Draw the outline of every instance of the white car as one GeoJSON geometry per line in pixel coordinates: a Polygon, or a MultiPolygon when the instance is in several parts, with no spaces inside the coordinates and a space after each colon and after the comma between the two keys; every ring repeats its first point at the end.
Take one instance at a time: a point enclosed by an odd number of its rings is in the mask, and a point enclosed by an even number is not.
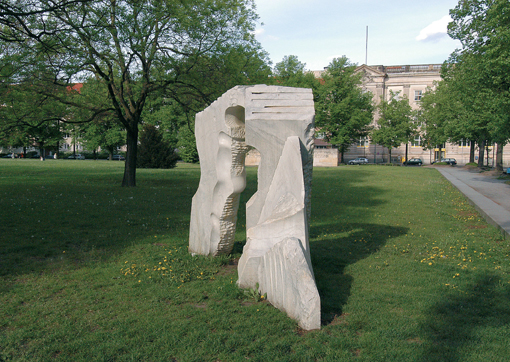
{"type": "Polygon", "coordinates": [[[84,160],[85,158],[85,156],[81,154],[74,154],[76,155],[72,155],[67,158],[70,159],[79,159],[84,160]]]}
{"type": "Polygon", "coordinates": [[[353,165],[368,164],[368,159],[366,158],[355,158],[357,159],[349,160],[348,163],[349,165],[353,165]]]}

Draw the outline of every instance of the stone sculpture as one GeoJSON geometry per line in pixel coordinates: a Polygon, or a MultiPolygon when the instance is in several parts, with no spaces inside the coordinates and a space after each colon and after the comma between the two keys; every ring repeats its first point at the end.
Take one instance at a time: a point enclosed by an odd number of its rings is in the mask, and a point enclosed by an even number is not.
{"type": "Polygon", "coordinates": [[[192,201],[189,250],[193,253],[205,255],[216,255],[229,253],[233,247],[240,193],[244,190],[246,182],[244,164],[244,156],[253,146],[261,153],[261,162],[258,172],[258,189],[246,205],[247,242],[238,266],[239,276],[238,285],[243,288],[258,288],[261,293],[267,293],[268,301],[298,321],[303,329],[320,329],[320,299],[315,283],[310,257],[308,235],[313,159],[314,107],[311,89],[258,85],[234,87],[196,116],[195,131],[201,167],[201,177],[199,187],[192,201]]]}

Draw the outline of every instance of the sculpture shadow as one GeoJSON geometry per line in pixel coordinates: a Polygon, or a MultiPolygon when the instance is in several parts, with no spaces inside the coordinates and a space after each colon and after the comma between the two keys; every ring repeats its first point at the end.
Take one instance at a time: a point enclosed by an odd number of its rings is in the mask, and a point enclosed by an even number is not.
{"type": "MultiPolygon", "coordinates": [[[[337,315],[342,315],[342,307],[348,302],[353,276],[344,273],[345,267],[367,257],[376,252],[390,239],[407,233],[408,228],[368,223],[360,223],[359,220],[365,220],[373,216],[374,210],[386,202],[383,197],[387,191],[364,181],[373,177],[373,172],[357,168],[338,168],[335,173],[325,169],[314,170],[312,197],[312,216],[309,229],[309,235],[312,264],[319,293],[321,297],[321,314],[322,324],[330,324],[337,315]]],[[[238,215],[237,238],[232,251],[232,255],[241,255],[246,242],[245,217],[245,204],[256,190],[257,184],[256,168],[251,169],[247,168],[247,187],[242,194],[238,215]]]]}
{"type": "MultiPolygon", "coordinates": [[[[468,346],[475,346],[480,342],[479,331],[486,329],[485,334],[490,333],[490,341],[496,345],[506,346],[508,343],[507,336],[495,333],[497,328],[503,328],[507,329],[510,324],[510,285],[501,283],[497,275],[484,273],[476,276],[474,282],[461,290],[453,289],[428,311],[422,329],[428,341],[429,347],[425,350],[421,360],[425,362],[455,362],[465,360],[467,356],[462,354],[468,346]]],[[[491,360],[506,360],[507,356],[503,357],[500,355],[491,360]]],[[[489,354],[491,345],[483,346],[489,354]]]]}
{"type": "Polygon", "coordinates": [[[386,243],[390,239],[407,233],[408,228],[366,223],[339,223],[327,225],[312,226],[310,230],[310,245],[312,260],[316,283],[321,299],[321,321],[323,325],[330,324],[336,317],[341,315],[343,306],[347,303],[354,278],[344,272],[347,266],[378,252],[386,243]],[[328,237],[328,234],[333,235],[341,234],[346,236],[328,237]]]}

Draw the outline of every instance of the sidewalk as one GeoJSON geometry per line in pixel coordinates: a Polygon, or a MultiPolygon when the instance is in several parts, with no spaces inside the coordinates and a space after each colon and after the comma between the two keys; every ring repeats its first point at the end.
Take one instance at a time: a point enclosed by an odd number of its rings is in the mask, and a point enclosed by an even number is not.
{"type": "Polygon", "coordinates": [[[436,169],[462,193],[463,193],[471,204],[484,216],[487,221],[500,229],[507,239],[510,237],[510,185],[505,184],[503,180],[498,180],[493,177],[458,167],[437,167],[436,169]]]}

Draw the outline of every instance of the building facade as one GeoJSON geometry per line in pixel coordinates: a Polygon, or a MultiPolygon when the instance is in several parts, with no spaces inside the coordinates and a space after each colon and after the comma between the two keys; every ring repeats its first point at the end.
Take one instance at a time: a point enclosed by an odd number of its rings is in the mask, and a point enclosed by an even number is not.
{"type": "MultiPolygon", "coordinates": [[[[374,102],[377,106],[382,100],[387,101],[391,99],[392,94],[399,93],[398,97],[407,96],[412,109],[419,109],[422,97],[428,88],[434,88],[435,82],[440,81],[441,64],[429,64],[427,65],[404,65],[388,66],[378,65],[372,66],[362,65],[357,68],[357,72],[364,72],[363,89],[372,93],[374,102]]],[[[408,158],[421,158],[424,164],[429,164],[440,158],[455,158],[459,164],[465,164],[469,162],[470,148],[469,140],[462,141],[457,144],[447,143],[439,148],[431,149],[425,149],[421,135],[417,137],[408,144],[408,158]]],[[[369,138],[359,140],[356,144],[352,145],[344,155],[344,159],[347,160],[358,157],[366,157],[370,163],[393,162],[402,162],[405,158],[405,143],[391,151],[392,160],[389,160],[389,153],[387,148],[372,143],[369,138]]],[[[489,151],[486,155],[485,163],[491,165],[495,162],[496,147],[489,147],[489,151]]],[[[510,146],[506,145],[503,150],[503,167],[510,167],[510,146]]],[[[379,115],[375,111],[374,124],[378,121],[379,115]]],[[[320,77],[322,71],[314,71],[315,76],[320,77]]],[[[479,152],[474,152],[476,158],[479,152]]]]}

